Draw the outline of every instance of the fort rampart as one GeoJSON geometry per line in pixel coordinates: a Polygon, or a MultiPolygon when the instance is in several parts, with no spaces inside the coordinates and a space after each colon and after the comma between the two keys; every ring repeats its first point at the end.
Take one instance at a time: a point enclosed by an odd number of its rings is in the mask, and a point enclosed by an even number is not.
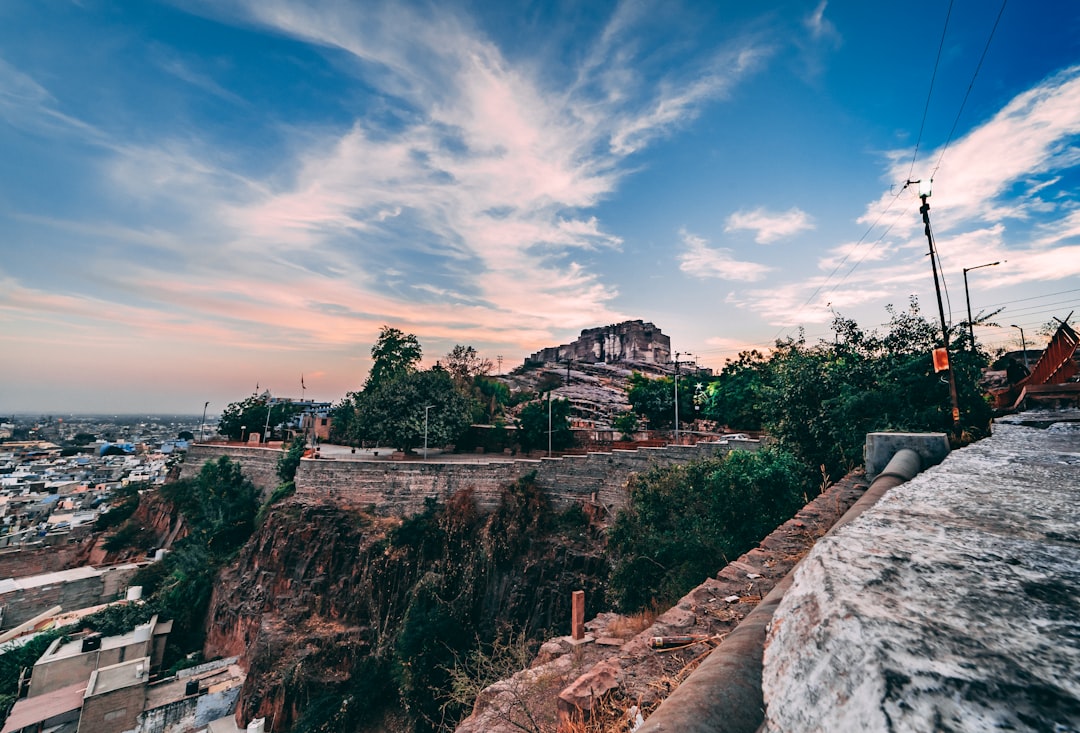
{"type": "MultiPolygon", "coordinates": [[[[556,508],[590,504],[612,515],[628,501],[627,485],[631,476],[657,466],[671,465],[724,454],[733,449],[758,449],[758,440],[732,440],[691,445],[611,451],[551,458],[482,462],[467,462],[303,459],[296,473],[296,497],[302,500],[325,502],[348,508],[361,509],[388,516],[410,516],[423,510],[426,498],[442,502],[461,490],[472,490],[481,511],[497,508],[504,487],[535,471],[537,485],[545,491],[556,508]]],[[[275,468],[280,451],[271,449],[196,445],[190,449],[181,474],[184,478],[196,476],[204,462],[226,455],[237,462],[265,496],[277,483],[275,468]]]]}

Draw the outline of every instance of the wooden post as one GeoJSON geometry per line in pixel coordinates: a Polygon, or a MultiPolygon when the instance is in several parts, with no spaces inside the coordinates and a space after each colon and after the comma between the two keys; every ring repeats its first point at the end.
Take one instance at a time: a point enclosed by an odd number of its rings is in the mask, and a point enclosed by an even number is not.
{"type": "Polygon", "coordinates": [[[584,639],[585,634],[584,619],[585,607],[584,609],[585,597],[584,590],[572,591],[572,639],[576,641],[580,641],[584,639]]]}

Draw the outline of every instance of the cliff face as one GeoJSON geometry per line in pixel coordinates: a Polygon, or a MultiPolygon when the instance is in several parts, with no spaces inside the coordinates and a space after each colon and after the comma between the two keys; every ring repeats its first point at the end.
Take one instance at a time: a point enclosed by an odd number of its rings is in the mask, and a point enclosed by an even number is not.
{"type": "Polygon", "coordinates": [[[240,656],[249,671],[236,716],[239,723],[264,715],[275,731],[420,730],[441,713],[438,693],[447,682],[445,668],[480,641],[493,640],[503,623],[535,633],[568,630],[571,590],[586,589],[593,599],[603,596],[598,580],[607,569],[580,510],[557,518],[535,486],[520,481],[494,513],[479,514],[471,493],[457,494],[444,506],[430,506],[422,516],[404,520],[376,518],[359,511],[297,502],[277,506],[216,585],[208,619],[207,656],[240,656]]]}

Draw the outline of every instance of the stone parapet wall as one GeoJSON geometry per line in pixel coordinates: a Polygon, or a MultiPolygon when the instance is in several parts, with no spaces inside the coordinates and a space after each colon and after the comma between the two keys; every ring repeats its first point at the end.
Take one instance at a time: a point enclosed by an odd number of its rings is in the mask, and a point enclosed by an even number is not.
{"type": "Polygon", "coordinates": [[[180,479],[194,479],[207,461],[216,461],[222,456],[227,456],[233,461],[241,464],[244,475],[258,488],[264,499],[270,495],[280,482],[277,472],[277,463],[283,451],[277,447],[264,448],[237,445],[231,446],[208,444],[195,444],[190,447],[181,467],[180,479]]]}
{"type": "Polygon", "coordinates": [[[481,511],[497,508],[505,486],[535,471],[537,485],[545,491],[556,508],[565,509],[572,505],[597,504],[612,514],[627,503],[629,477],[656,466],[673,465],[726,453],[733,449],[758,449],[758,441],[731,441],[635,450],[622,450],[578,456],[484,463],[404,462],[309,459],[302,460],[296,475],[296,497],[305,500],[331,503],[342,507],[367,510],[386,516],[408,516],[421,512],[428,497],[443,502],[460,490],[472,490],[481,511]]]}

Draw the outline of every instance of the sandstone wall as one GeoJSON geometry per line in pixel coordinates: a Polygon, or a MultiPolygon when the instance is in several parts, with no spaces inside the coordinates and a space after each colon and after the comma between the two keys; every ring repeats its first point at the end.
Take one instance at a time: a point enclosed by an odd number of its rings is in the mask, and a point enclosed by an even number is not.
{"type": "Polygon", "coordinates": [[[503,487],[535,470],[537,484],[544,489],[556,508],[566,508],[573,504],[597,504],[612,514],[627,503],[627,482],[631,476],[655,466],[677,464],[725,453],[732,449],[757,449],[758,441],[732,441],[636,450],[617,450],[613,452],[497,463],[468,463],[302,460],[296,475],[297,498],[330,503],[343,507],[369,510],[386,516],[406,516],[421,512],[428,497],[441,501],[466,488],[474,491],[481,510],[491,510],[498,506],[503,487]]]}
{"type": "Polygon", "coordinates": [[[229,446],[209,444],[198,444],[190,446],[181,468],[180,479],[191,479],[197,476],[207,461],[216,461],[223,455],[242,465],[244,475],[259,489],[264,498],[270,495],[280,482],[277,472],[277,461],[283,453],[279,447],[266,448],[242,446],[229,446]]]}

